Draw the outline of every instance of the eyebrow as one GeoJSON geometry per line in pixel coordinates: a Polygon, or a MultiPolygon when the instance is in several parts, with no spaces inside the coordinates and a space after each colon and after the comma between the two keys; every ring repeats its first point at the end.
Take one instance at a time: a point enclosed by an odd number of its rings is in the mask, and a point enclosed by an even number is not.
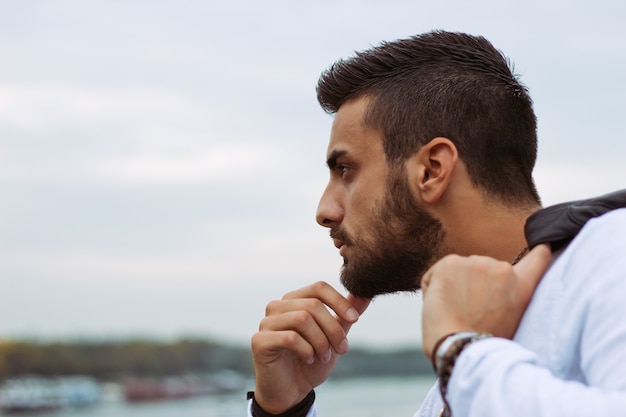
{"type": "Polygon", "coordinates": [[[337,159],[346,154],[347,154],[347,150],[333,150],[328,158],[326,162],[330,170],[337,168],[337,159]]]}

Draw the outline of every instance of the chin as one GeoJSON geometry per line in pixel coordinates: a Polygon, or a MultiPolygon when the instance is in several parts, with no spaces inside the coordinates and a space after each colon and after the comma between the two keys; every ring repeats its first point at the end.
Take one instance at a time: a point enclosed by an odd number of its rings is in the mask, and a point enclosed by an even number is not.
{"type": "Polygon", "coordinates": [[[384,295],[403,293],[415,293],[420,290],[420,279],[416,280],[412,277],[407,276],[399,277],[396,279],[391,279],[388,277],[382,279],[378,276],[374,275],[357,277],[351,274],[346,274],[344,269],[341,276],[341,282],[346,289],[351,293],[360,297],[371,299],[384,295]]]}

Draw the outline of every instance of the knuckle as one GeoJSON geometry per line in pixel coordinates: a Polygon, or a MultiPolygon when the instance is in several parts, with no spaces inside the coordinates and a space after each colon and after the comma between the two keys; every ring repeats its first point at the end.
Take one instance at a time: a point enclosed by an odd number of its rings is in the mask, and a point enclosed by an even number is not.
{"type": "Polygon", "coordinates": [[[280,300],[271,300],[266,306],[265,312],[266,316],[272,315],[274,312],[278,310],[278,306],[282,303],[281,302],[280,300]]]}
{"type": "Polygon", "coordinates": [[[288,332],[284,332],[282,337],[283,345],[288,348],[294,348],[298,343],[300,339],[300,335],[297,332],[293,331],[286,331],[288,332]]]}
{"type": "Polygon", "coordinates": [[[464,263],[469,261],[469,258],[464,258],[458,255],[454,254],[447,255],[439,261],[437,272],[442,271],[453,270],[463,265],[464,263]]]}
{"type": "Polygon", "coordinates": [[[509,273],[511,270],[511,266],[508,262],[502,261],[495,261],[485,265],[484,270],[485,275],[487,275],[499,281],[507,281],[510,277],[509,273]]]}
{"type": "Polygon", "coordinates": [[[310,322],[311,318],[311,316],[309,312],[302,310],[298,311],[296,311],[292,313],[292,320],[295,327],[299,328],[305,326],[310,322]]]}
{"type": "Polygon", "coordinates": [[[331,340],[335,340],[339,341],[345,338],[345,333],[343,329],[339,324],[332,326],[332,328],[328,329],[328,335],[331,340]]]}
{"type": "Polygon", "coordinates": [[[312,346],[312,350],[319,352],[326,352],[331,346],[327,339],[326,340],[325,338],[314,341],[312,346]]]}
{"type": "Polygon", "coordinates": [[[257,332],[252,335],[251,340],[251,347],[253,351],[255,351],[259,350],[259,349],[262,344],[262,342],[263,336],[261,332],[257,332]]]}
{"type": "Polygon", "coordinates": [[[290,291],[284,294],[281,300],[285,300],[297,298],[297,292],[295,289],[294,291],[290,291]]]}
{"type": "Polygon", "coordinates": [[[502,275],[508,275],[512,268],[510,264],[507,262],[502,261],[497,263],[493,266],[497,274],[502,275]]]}
{"type": "Polygon", "coordinates": [[[321,280],[316,282],[311,285],[311,289],[315,291],[315,292],[319,292],[324,291],[327,287],[328,289],[329,285],[327,282],[321,280]]]}
{"type": "Polygon", "coordinates": [[[438,262],[442,265],[452,265],[456,263],[460,258],[458,255],[454,254],[449,254],[445,256],[438,262]]]}
{"type": "Polygon", "coordinates": [[[470,256],[469,270],[473,273],[479,276],[484,276],[489,269],[491,268],[494,261],[493,259],[482,256],[470,256]]]}
{"type": "Polygon", "coordinates": [[[319,308],[323,306],[323,304],[320,300],[313,298],[309,298],[311,299],[306,299],[302,300],[302,305],[303,309],[304,309],[311,312],[318,310],[319,308]]]}
{"type": "Polygon", "coordinates": [[[259,329],[259,332],[263,331],[269,328],[269,322],[270,320],[266,317],[265,317],[261,319],[258,329],[259,329]]]}

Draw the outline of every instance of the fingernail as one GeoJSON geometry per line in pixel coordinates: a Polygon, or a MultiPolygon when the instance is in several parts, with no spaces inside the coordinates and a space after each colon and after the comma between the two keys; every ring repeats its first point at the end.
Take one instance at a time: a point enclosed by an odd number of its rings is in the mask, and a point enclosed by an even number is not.
{"type": "Polygon", "coordinates": [[[345,353],[349,350],[349,344],[346,338],[340,344],[338,347],[339,352],[337,352],[342,354],[345,353]]]}
{"type": "Polygon", "coordinates": [[[355,321],[359,318],[359,315],[356,309],[352,308],[351,308],[347,310],[346,313],[347,316],[350,320],[355,321]]]}
{"type": "Polygon", "coordinates": [[[315,361],[315,359],[316,358],[312,357],[308,359],[307,362],[308,365],[312,365],[315,361]]]}
{"type": "Polygon", "coordinates": [[[330,348],[324,355],[323,359],[322,359],[324,363],[325,363],[329,362],[332,356],[332,351],[330,348]]]}

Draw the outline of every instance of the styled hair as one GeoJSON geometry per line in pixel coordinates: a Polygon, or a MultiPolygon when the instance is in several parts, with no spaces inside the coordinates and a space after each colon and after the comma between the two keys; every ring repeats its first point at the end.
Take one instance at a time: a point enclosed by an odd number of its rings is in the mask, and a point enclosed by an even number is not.
{"type": "Polygon", "coordinates": [[[366,125],[381,132],[386,156],[390,164],[403,164],[406,159],[435,137],[446,137],[454,143],[461,159],[467,167],[472,183],[490,196],[508,205],[535,204],[541,202],[532,178],[537,151],[536,119],[528,91],[514,73],[508,59],[485,38],[461,33],[435,31],[381,44],[347,59],[338,61],[321,74],[317,87],[318,102],[327,113],[335,114],[344,102],[366,96],[370,102],[363,121],[366,125]]]}

